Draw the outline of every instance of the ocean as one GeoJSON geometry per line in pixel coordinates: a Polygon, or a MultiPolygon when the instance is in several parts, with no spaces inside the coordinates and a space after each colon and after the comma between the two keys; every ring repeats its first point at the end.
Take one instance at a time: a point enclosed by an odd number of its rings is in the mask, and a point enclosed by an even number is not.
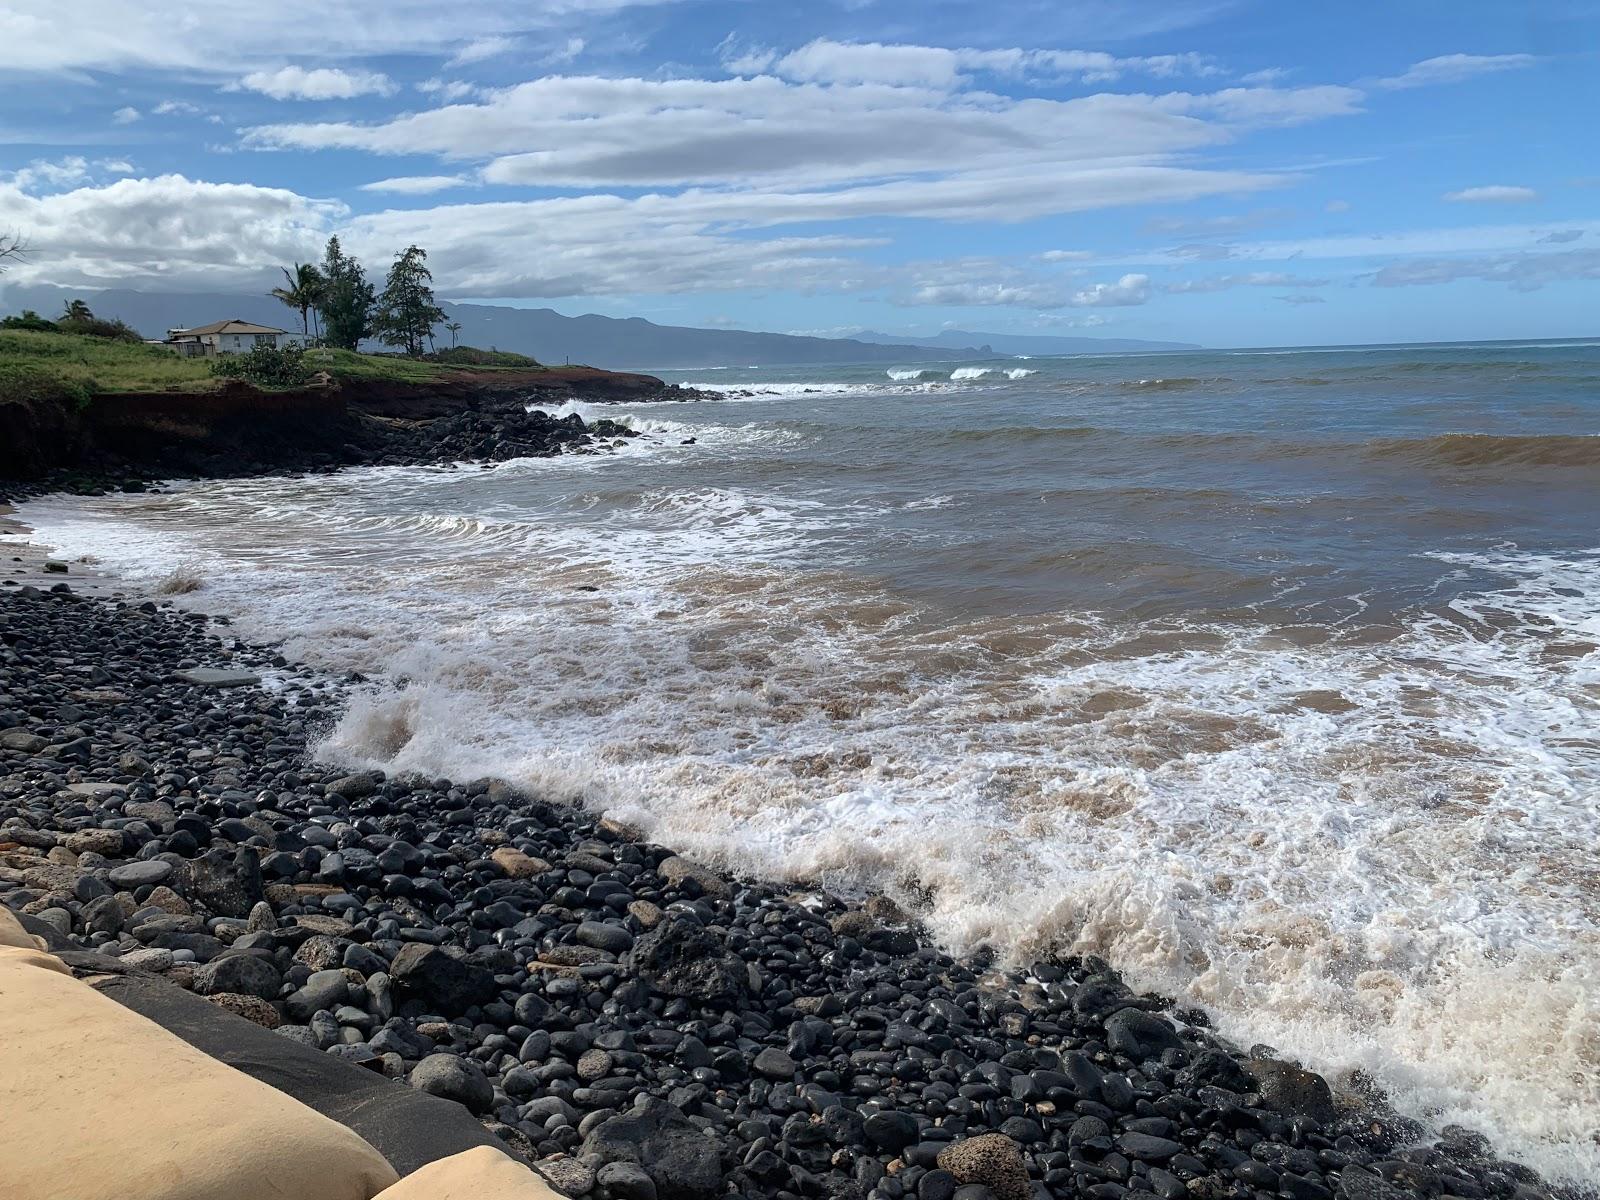
{"type": "Polygon", "coordinates": [[[892,894],[918,909],[943,945],[1024,963],[1052,951],[1102,956],[1135,984],[1200,1008],[1241,1045],[1264,1042],[1334,1076],[1364,1070],[1411,1116],[1472,1126],[1550,1177],[1600,1183],[1600,348],[1600,341],[1061,357],[927,366],[664,371],[720,398],[683,404],[569,409],[620,419],[645,434],[611,454],[446,469],[372,468],[307,478],[185,482],[162,494],[36,500],[20,512],[42,540],[150,587],[181,570],[203,585],[174,598],[317,665],[372,680],[321,745],[334,762],[463,778],[498,775],[632,821],[666,844],[747,873],[892,894]]]}

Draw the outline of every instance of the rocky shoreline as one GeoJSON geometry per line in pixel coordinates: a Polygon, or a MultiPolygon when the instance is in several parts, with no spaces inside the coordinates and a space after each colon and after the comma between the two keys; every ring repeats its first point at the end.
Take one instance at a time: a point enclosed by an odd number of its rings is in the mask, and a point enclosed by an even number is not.
{"type": "Polygon", "coordinates": [[[451,466],[580,452],[600,452],[638,434],[624,424],[604,418],[588,422],[575,413],[560,418],[551,413],[573,398],[598,403],[686,401],[703,393],[668,385],[616,394],[580,377],[570,392],[524,388],[481,389],[465,395],[435,390],[425,395],[329,388],[292,395],[263,394],[246,387],[237,392],[171,397],[107,397],[95,412],[100,427],[90,434],[54,429],[46,414],[34,413],[25,421],[0,406],[0,449],[0,502],[58,491],[82,494],[148,490],[172,478],[223,478],[330,472],[353,466],[451,466]]]}
{"type": "Polygon", "coordinates": [[[1528,1199],[1554,1194],[1527,1168],[1495,1158],[1479,1134],[1451,1127],[1434,1140],[1361,1087],[1335,1087],[1265,1047],[1234,1047],[1208,1031],[1204,1017],[1131,992],[1102,962],[1042,961],[1016,973],[952,959],[924,941],[915,918],[881,896],[859,903],[722,876],[593,815],[541,803],[503,782],[401,779],[333,770],[310,761],[307,748],[335,717],[346,689],[228,634],[226,623],[146,602],[8,582],[0,590],[0,903],[51,925],[59,934],[332,1056],[462,1104],[566,1195],[604,1200],[708,1200],[716,1196],[947,1200],[1031,1200],[1035,1197],[1390,1200],[1399,1196],[1528,1199]]]}

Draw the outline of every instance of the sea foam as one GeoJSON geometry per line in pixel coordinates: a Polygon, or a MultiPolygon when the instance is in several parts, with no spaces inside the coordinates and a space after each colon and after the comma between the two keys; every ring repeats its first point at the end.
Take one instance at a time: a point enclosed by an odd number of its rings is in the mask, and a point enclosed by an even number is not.
{"type": "MultiPolygon", "coordinates": [[[[501,774],[548,796],[618,813],[668,844],[741,871],[853,890],[882,888],[913,906],[946,946],[1024,961],[1050,951],[1101,955],[1141,985],[1206,1009],[1226,1036],[1275,1044],[1338,1079],[1360,1068],[1412,1115],[1473,1126],[1551,1177],[1600,1182],[1600,900],[1594,890],[1600,714],[1600,551],[1435,553],[1452,598],[1368,630],[1289,630],[1231,615],[1135,620],[1092,612],[948,613],[877,584],[874,533],[894,514],[823,486],[789,489],[738,475],[723,437],[767,437],[759,428],[603,408],[592,414],[646,423],[661,449],[648,465],[605,455],[506,464],[489,473],[380,468],[305,478],[196,482],[151,495],[34,501],[21,511],[43,540],[147,583],[187,566],[207,587],[175,602],[233,616],[236,628],[336,673],[371,676],[318,749],[337,764],[467,778],[501,774]],[[818,559],[822,545],[860,548],[851,569],[818,559]]],[[[977,506],[921,479],[894,500],[920,526],[967,519],[977,506]]]]}

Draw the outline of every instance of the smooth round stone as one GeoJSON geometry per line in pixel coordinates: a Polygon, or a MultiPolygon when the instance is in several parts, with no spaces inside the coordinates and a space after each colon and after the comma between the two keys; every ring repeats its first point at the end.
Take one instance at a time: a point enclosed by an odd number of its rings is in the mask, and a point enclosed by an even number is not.
{"type": "Polygon", "coordinates": [[[111,884],[120,890],[132,890],[142,886],[160,884],[170,877],[173,871],[172,863],[159,859],[150,859],[121,864],[110,871],[109,876],[111,884]]]}
{"type": "Polygon", "coordinates": [[[794,1078],[797,1068],[793,1059],[784,1051],[770,1047],[760,1052],[755,1058],[752,1065],[757,1072],[770,1079],[777,1080],[788,1080],[794,1078]]]}
{"type": "Polygon", "coordinates": [[[436,1096],[461,1103],[476,1114],[487,1112],[493,1103],[493,1088],[476,1064],[451,1054],[437,1053],[424,1058],[412,1072],[410,1081],[412,1086],[436,1096]]]}

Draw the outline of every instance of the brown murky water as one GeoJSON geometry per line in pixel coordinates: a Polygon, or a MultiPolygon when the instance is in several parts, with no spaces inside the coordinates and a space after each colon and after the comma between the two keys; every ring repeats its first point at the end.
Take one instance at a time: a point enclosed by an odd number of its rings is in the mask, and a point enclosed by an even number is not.
{"type": "Polygon", "coordinates": [[[1266,1040],[1334,1072],[1363,1067],[1419,1117],[1482,1127],[1505,1149],[1558,1176],[1600,1180],[1600,645],[1600,346],[1594,344],[1044,360],[998,364],[982,376],[707,372],[731,393],[727,401],[616,413],[651,433],[618,456],[512,463],[489,472],[374,470],[315,479],[190,484],[166,495],[34,503],[22,514],[53,542],[149,581],[183,564],[207,581],[183,602],[232,614],[243,631],[288,639],[291,652],[381,679],[327,738],[329,758],[434,774],[503,774],[641,823],[666,841],[746,870],[927,897],[929,925],[958,950],[987,943],[1021,960],[1049,949],[1100,953],[1143,984],[1203,1005],[1241,1041],[1266,1040]]]}

